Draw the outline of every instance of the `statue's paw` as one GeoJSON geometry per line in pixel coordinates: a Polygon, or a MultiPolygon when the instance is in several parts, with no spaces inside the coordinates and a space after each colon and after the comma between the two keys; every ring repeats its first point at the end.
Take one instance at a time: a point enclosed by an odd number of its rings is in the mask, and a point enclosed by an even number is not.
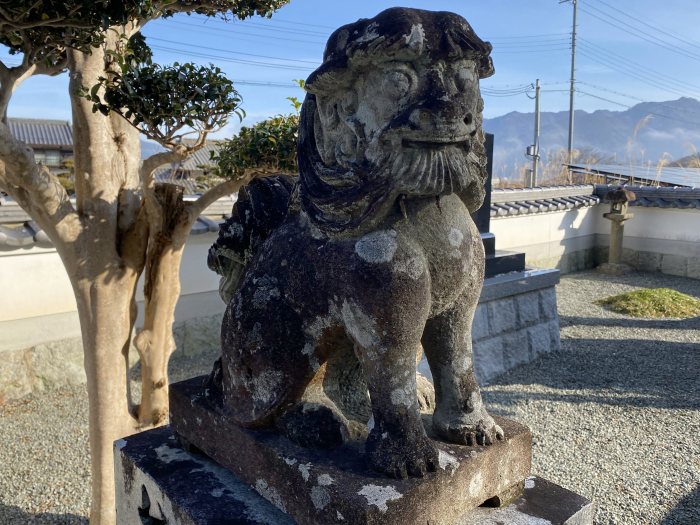
{"type": "Polygon", "coordinates": [[[463,416],[455,418],[452,420],[442,420],[439,416],[433,418],[433,426],[436,432],[439,436],[447,441],[461,445],[474,446],[478,445],[483,446],[488,446],[499,440],[503,440],[505,436],[501,427],[487,414],[483,412],[483,415],[475,417],[463,416]]]}
{"type": "Polygon", "coordinates": [[[391,436],[387,433],[371,432],[366,444],[370,464],[373,469],[395,478],[404,479],[409,476],[416,477],[423,477],[428,472],[434,472],[438,464],[438,450],[429,438],[421,436],[412,439],[405,436],[391,436]]]}
{"type": "Polygon", "coordinates": [[[288,438],[304,447],[330,449],[340,446],[348,440],[349,433],[347,420],[338,411],[319,403],[300,402],[277,420],[277,426],[288,438]]]}

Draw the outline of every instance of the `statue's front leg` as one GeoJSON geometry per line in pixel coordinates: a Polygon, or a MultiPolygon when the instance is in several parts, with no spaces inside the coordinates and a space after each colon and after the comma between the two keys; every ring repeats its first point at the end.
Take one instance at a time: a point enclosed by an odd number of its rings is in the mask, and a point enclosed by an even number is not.
{"type": "Polygon", "coordinates": [[[345,304],[343,316],[348,334],[354,339],[356,351],[366,378],[370,395],[373,418],[373,424],[366,443],[366,450],[370,464],[374,469],[393,477],[422,476],[427,472],[435,470],[438,464],[438,453],[434,444],[426,435],[420,415],[416,389],[416,370],[415,357],[427,311],[415,310],[408,316],[404,308],[398,308],[393,311],[382,311],[375,316],[358,306],[345,304]]]}
{"type": "Polygon", "coordinates": [[[469,287],[452,307],[427,322],[422,339],[422,343],[433,376],[436,398],[436,409],[433,416],[433,427],[440,436],[451,442],[466,445],[489,445],[496,441],[504,438],[503,430],[497,425],[484,406],[474,371],[471,334],[471,326],[478,299],[479,288],[469,287]]]}

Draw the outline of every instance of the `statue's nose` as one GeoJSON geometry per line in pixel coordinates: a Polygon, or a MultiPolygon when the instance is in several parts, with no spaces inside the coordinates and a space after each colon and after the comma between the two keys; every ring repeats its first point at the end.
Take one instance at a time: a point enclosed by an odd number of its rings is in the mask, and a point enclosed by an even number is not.
{"type": "Polygon", "coordinates": [[[447,123],[464,122],[467,113],[466,109],[454,83],[445,78],[441,71],[433,70],[426,73],[426,83],[421,102],[412,111],[409,117],[410,122],[416,126],[423,128],[438,127],[447,123]]]}

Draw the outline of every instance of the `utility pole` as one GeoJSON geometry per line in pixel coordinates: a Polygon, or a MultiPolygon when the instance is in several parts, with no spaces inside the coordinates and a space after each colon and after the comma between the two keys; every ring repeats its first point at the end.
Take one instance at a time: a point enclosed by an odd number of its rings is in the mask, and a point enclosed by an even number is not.
{"type": "Polygon", "coordinates": [[[568,133],[568,161],[570,165],[573,161],[573,149],[574,127],[574,104],[575,82],[575,69],[576,47],[577,12],[577,0],[571,0],[573,7],[573,18],[571,44],[571,65],[570,88],[569,126],[568,133]]]}
{"type": "Polygon", "coordinates": [[[532,175],[532,185],[533,187],[537,185],[538,177],[538,164],[540,156],[539,151],[540,123],[540,80],[536,78],[535,91],[535,123],[533,144],[534,148],[532,175]]]}
{"type": "MultiPolygon", "coordinates": [[[[526,171],[526,183],[528,187],[534,187],[537,185],[538,175],[538,162],[540,157],[539,152],[540,120],[540,80],[537,78],[535,85],[535,119],[533,143],[526,148],[526,155],[532,158],[532,168],[527,170],[526,171]]],[[[527,95],[530,99],[534,98],[527,95]]]]}

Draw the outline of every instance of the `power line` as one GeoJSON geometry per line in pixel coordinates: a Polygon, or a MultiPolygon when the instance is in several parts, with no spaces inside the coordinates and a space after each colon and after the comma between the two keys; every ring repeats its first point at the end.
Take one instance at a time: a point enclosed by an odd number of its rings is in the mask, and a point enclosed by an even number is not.
{"type": "Polygon", "coordinates": [[[568,46],[568,41],[564,40],[560,40],[555,42],[541,43],[500,43],[494,43],[494,49],[511,48],[521,48],[534,49],[550,47],[556,46],[559,47],[563,45],[568,46]]]}
{"type": "Polygon", "coordinates": [[[619,96],[633,100],[643,103],[653,103],[661,107],[671,110],[685,113],[689,113],[700,116],[700,112],[690,110],[686,109],[682,109],[666,104],[658,102],[651,102],[635,96],[610,89],[605,87],[583,81],[579,81],[576,83],[584,85],[619,96]]]}
{"type": "Polygon", "coordinates": [[[607,67],[614,71],[622,73],[654,87],[682,96],[691,96],[688,91],[682,91],[675,87],[669,85],[657,80],[650,76],[636,70],[632,67],[624,64],[617,64],[605,58],[596,56],[591,53],[584,47],[584,48],[580,50],[581,54],[591,60],[607,67]]]}
{"type": "Polygon", "coordinates": [[[280,18],[275,15],[271,20],[271,21],[284,24],[289,24],[297,26],[299,25],[312,27],[316,27],[333,30],[337,29],[337,27],[317,24],[303,22],[293,21],[285,19],[280,18]]]}
{"type": "Polygon", "coordinates": [[[496,36],[492,36],[484,37],[488,40],[511,39],[527,39],[532,38],[555,37],[568,36],[569,34],[567,31],[562,33],[550,33],[531,35],[518,35],[496,36]]]}
{"type": "Polygon", "coordinates": [[[666,72],[660,72],[640,63],[626,57],[609,49],[605,48],[586,39],[581,39],[581,42],[588,47],[590,47],[592,52],[601,52],[612,57],[607,59],[615,62],[619,60],[633,68],[636,71],[641,71],[648,75],[658,77],[657,80],[661,78],[660,82],[674,84],[682,89],[689,89],[692,91],[700,91],[700,86],[679,80],[671,76],[666,72]]]}
{"type": "Polygon", "coordinates": [[[501,55],[506,54],[529,54],[536,53],[538,54],[555,52],[557,53],[561,51],[568,50],[570,46],[562,46],[562,47],[546,49],[518,50],[501,50],[497,48],[494,49],[494,53],[501,55]]]}
{"type": "Polygon", "coordinates": [[[300,67],[281,64],[277,64],[266,62],[237,59],[226,57],[207,54],[199,53],[193,51],[173,48],[162,46],[151,46],[156,50],[176,53],[179,55],[185,55],[212,60],[217,60],[221,61],[267,68],[300,71],[312,71],[313,68],[300,67]]]}
{"type": "MultiPolygon", "coordinates": [[[[281,57],[277,57],[265,55],[261,55],[242,52],[226,50],[226,49],[215,48],[208,46],[202,46],[191,44],[187,44],[188,47],[203,49],[231,54],[232,54],[277,60],[288,62],[288,61],[297,62],[314,65],[316,67],[321,64],[317,61],[314,61],[281,57]]],[[[162,42],[170,44],[180,44],[183,42],[180,42],[164,39],[153,37],[149,37],[148,40],[162,42]]]]}
{"type": "Polygon", "coordinates": [[[307,36],[328,38],[329,32],[310,31],[301,29],[293,29],[276,27],[265,23],[255,22],[246,20],[245,22],[228,22],[208,19],[204,21],[203,25],[213,24],[221,26],[226,26],[234,28],[239,27],[253,27],[261,29],[261,30],[270,31],[307,36]]]}
{"type": "Polygon", "coordinates": [[[217,27],[205,27],[199,24],[191,24],[183,22],[173,21],[169,21],[169,24],[182,26],[187,28],[192,31],[197,31],[209,33],[212,31],[225,34],[230,37],[234,37],[238,38],[240,35],[262,39],[268,42],[277,40],[281,41],[301,43],[315,46],[322,45],[323,41],[315,41],[295,39],[283,37],[272,37],[253,32],[242,32],[237,30],[225,29],[217,27]]]}
{"type": "Polygon", "coordinates": [[[657,26],[650,24],[644,20],[636,17],[613,6],[601,0],[593,0],[619,13],[640,23],[647,27],[681,42],[692,47],[700,48],[700,44],[696,43],[680,37],[673,33],[665,30],[657,26]]]}
{"type": "MultiPolygon", "coordinates": [[[[577,90],[578,93],[585,95],[620,106],[631,110],[632,106],[622,103],[603,97],[587,92],[581,90],[577,90]]],[[[649,112],[648,114],[674,121],[683,123],[698,127],[700,125],[700,121],[693,122],[662,114],[653,112],[649,112]]]]}
{"type": "Polygon", "coordinates": [[[240,80],[232,79],[233,85],[245,85],[261,87],[286,88],[300,89],[298,85],[294,83],[284,83],[272,82],[249,80],[240,80]]]}
{"type": "Polygon", "coordinates": [[[695,54],[678,48],[667,42],[663,41],[658,38],[649,37],[639,29],[609,14],[594,7],[590,8],[602,13],[603,17],[606,17],[617,22],[617,24],[592,12],[587,9],[582,7],[581,9],[588,15],[614,27],[619,31],[622,31],[653,44],[675,53],[700,62],[700,55],[695,54]],[[618,23],[632,29],[630,30],[619,26],[618,23]]]}

